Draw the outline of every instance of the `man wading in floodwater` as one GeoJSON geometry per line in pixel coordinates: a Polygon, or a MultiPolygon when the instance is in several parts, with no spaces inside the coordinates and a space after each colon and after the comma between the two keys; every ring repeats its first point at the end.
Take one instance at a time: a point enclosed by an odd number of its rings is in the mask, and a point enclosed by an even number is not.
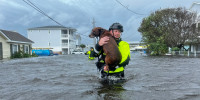
{"type": "Polygon", "coordinates": [[[114,36],[114,37],[116,41],[120,52],[122,56],[121,62],[120,62],[116,68],[113,68],[108,70],[108,69],[105,65],[105,56],[106,56],[103,50],[103,47],[102,46],[108,43],[109,37],[106,36],[100,39],[98,43],[96,44],[95,49],[100,52],[101,57],[96,64],[96,65],[100,72],[101,70],[101,78],[103,78],[109,75],[110,76],[115,76],[120,78],[124,78],[124,70],[125,66],[129,64],[130,58],[130,51],[129,44],[121,39],[121,35],[123,31],[123,26],[119,23],[114,23],[110,26],[109,30],[111,35],[114,36]]]}
{"type": "Polygon", "coordinates": [[[84,54],[86,55],[90,55],[87,57],[91,60],[92,60],[97,56],[96,52],[95,52],[93,47],[90,47],[90,50],[86,53],[84,54]]]}

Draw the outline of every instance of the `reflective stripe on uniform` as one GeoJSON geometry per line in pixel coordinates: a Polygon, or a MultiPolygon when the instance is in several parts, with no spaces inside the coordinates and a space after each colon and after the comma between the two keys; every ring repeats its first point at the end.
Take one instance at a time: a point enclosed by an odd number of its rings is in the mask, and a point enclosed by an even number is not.
{"type": "Polygon", "coordinates": [[[93,60],[95,57],[89,57],[89,59],[93,60]]]}
{"type": "MultiPolygon", "coordinates": [[[[124,71],[124,67],[119,67],[114,71],[109,71],[110,74],[111,73],[116,73],[124,71]]],[[[107,73],[108,73],[108,71],[103,71],[107,73]]]]}
{"type": "Polygon", "coordinates": [[[100,60],[100,63],[104,63],[104,61],[102,60],[100,60]]]}

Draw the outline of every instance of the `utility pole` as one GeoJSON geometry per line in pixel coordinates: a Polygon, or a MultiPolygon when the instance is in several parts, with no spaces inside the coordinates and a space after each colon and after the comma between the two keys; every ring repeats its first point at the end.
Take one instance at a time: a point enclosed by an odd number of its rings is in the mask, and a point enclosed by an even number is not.
{"type": "Polygon", "coordinates": [[[95,22],[96,24],[94,17],[92,22],[93,28],[95,28],[95,22]]]}
{"type": "MultiPolygon", "coordinates": [[[[96,24],[94,17],[92,23],[94,29],[95,27],[95,22],[96,24]]],[[[96,44],[96,38],[93,39],[94,43],[94,48],[96,44]]]]}

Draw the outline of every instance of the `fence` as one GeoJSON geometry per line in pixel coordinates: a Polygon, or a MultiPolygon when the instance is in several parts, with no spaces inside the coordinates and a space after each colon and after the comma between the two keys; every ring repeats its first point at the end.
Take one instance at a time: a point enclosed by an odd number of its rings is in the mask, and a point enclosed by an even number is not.
{"type": "Polygon", "coordinates": [[[182,56],[195,57],[200,57],[200,51],[192,51],[194,52],[188,51],[171,51],[171,55],[178,55],[182,56]]]}

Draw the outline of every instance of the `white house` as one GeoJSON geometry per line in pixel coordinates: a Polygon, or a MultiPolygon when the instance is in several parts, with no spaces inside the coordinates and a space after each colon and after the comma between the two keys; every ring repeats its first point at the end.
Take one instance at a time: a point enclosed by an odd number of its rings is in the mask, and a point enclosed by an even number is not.
{"type": "Polygon", "coordinates": [[[76,48],[78,48],[79,50],[81,43],[81,36],[78,34],[75,35],[76,40],[75,45],[76,43],[76,48]]]}
{"type": "Polygon", "coordinates": [[[68,27],[58,26],[42,26],[44,27],[29,28],[27,34],[28,32],[28,38],[34,41],[33,48],[34,49],[53,49],[51,50],[55,53],[70,54],[71,54],[72,51],[76,49],[76,45],[79,45],[77,44],[80,39],[77,39],[76,36],[75,31],[76,33],[76,29],[68,27]]]}
{"type": "MultiPolygon", "coordinates": [[[[195,20],[193,25],[195,25],[191,27],[196,27],[196,29],[199,35],[200,33],[200,9],[199,11],[200,2],[193,2],[193,3],[189,9],[187,10],[195,13],[197,13],[197,15],[196,20],[195,20]]],[[[196,39],[191,40],[190,41],[189,38],[187,42],[191,42],[191,50],[190,48],[191,52],[196,53],[194,52],[200,53],[200,35],[195,38],[196,39]]]]}
{"type": "Polygon", "coordinates": [[[144,43],[136,41],[131,41],[127,42],[129,45],[131,51],[139,51],[147,49],[147,48],[144,44],[144,43]]]}
{"type": "Polygon", "coordinates": [[[27,38],[16,32],[5,30],[0,30],[0,60],[2,59],[9,58],[15,53],[21,51],[28,54],[31,54],[31,50],[33,41],[32,41],[27,38]]]}

